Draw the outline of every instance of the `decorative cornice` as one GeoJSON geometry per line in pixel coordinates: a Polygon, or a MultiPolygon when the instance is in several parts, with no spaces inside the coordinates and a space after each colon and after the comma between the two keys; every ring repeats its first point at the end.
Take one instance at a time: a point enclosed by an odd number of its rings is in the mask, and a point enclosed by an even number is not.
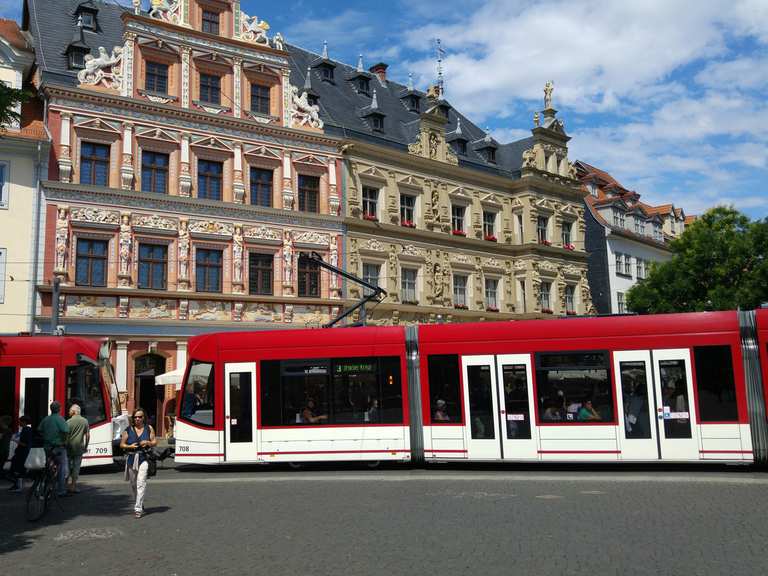
{"type": "Polygon", "coordinates": [[[205,124],[221,127],[229,130],[228,135],[251,141],[265,141],[275,144],[298,147],[297,141],[337,157],[340,143],[339,139],[307,131],[260,124],[252,121],[208,113],[201,110],[184,108],[110,94],[60,85],[48,84],[43,87],[52,108],[77,108],[86,104],[87,108],[82,109],[81,113],[113,114],[116,119],[123,120],[127,119],[152,121],[182,130],[205,131],[205,124]]]}
{"type": "Polygon", "coordinates": [[[167,195],[162,195],[79,184],[71,184],[54,181],[42,181],[47,201],[74,203],[78,202],[96,205],[132,208],[139,211],[159,212],[176,215],[185,215],[204,218],[219,217],[247,223],[261,222],[284,226],[296,226],[340,232],[342,228],[342,223],[339,217],[229,203],[210,200],[167,195]]]}

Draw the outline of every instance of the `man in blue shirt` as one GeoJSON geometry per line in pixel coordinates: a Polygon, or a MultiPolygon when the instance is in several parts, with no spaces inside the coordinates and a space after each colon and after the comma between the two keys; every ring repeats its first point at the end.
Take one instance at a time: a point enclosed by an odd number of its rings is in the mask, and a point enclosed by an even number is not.
{"type": "Polygon", "coordinates": [[[60,414],[61,406],[58,401],[53,401],[50,405],[51,414],[45,417],[39,424],[38,429],[43,436],[44,446],[47,455],[54,459],[58,467],[58,496],[66,496],[66,478],[69,476],[66,443],[69,432],[69,428],[65,420],[60,414]]]}

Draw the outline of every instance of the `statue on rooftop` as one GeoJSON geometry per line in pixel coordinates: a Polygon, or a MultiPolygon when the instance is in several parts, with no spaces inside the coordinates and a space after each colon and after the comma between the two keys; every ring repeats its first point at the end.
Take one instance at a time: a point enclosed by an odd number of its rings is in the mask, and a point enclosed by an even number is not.
{"type": "Polygon", "coordinates": [[[552,103],[553,81],[547,81],[544,87],[544,106],[545,110],[552,108],[552,103]]]}
{"type": "Polygon", "coordinates": [[[257,16],[249,16],[241,11],[242,20],[242,29],[241,36],[244,40],[268,46],[269,42],[267,32],[270,28],[269,24],[264,20],[259,20],[257,16]]]}

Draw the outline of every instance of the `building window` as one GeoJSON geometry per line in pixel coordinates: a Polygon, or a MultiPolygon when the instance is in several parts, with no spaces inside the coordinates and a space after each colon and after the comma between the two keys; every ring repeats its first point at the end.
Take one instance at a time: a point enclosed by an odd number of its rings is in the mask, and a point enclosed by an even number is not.
{"type": "Polygon", "coordinates": [[[9,202],[9,164],[5,162],[0,162],[0,208],[8,208],[9,202]]]}
{"type": "Polygon", "coordinates": [[[624,274],[629,277],[633,276],[632,275],[632,257],[626,253],[624,261],[624,274]]]}
{"type": "Polygon", "coordinates": [[[259,114],[268,115],[270,114],[270,88],[271,87],[257,84],[251,84],[251,111],[259,114]]]}
{"type": "Polygon", "coordinates": [[[219,31],[220,14],[218,12],[203,10],[202,17],[202,31],[208,33],[218,35],[219,31]]]}
{"type": "Polygon", "coordinates": [[[452,145],[453,145],[454,152],[458,155],[467,155],[467,142],[462,139],[458,139],[453,141],[452,145]]]}
{"type": "Polygon", "coordinates": [[[573,424],[599,421],[614,422],[613,396],[611,383],[609,354],[603,351],[577,352],[542,352],[535,355],[536,369],[536,378],[539,406],[538,413],[540,421],[547,423],[573,424]]]}
{"type": "Polygon", "coordinates": [[[485,306],[487,311],[499,311],[498,290],[499,279],[487,278],[485,280],[485,306]]]}
{"type": "Polygon", "coordinates": [[[85,57],[88,52],[86,49],[71,47],[69,53],[69,69],[81,69],[85,68],[85,57]]]}
{"type": "Polygon", "coordinates": [[[299,257],[298,266],[298,297],[320,297],[320,269],[317,263],[303,257],[299,257]]]}
{"type": "Polygon", "coordinates": [[[273,271],[274,259],[273,255],[249,252],[249,294],[254,295],[273,295],[273,271]]]}
{"type": "Polygon", "coordinates": [[[5,294],[5,275],[7,255],[7,249],[0,249],[0,304],[5,302],[4,296],[5,294]]]}
{"type": "Polygon", "coordinates": [[[622,210],[618,209],[613,209],[613,222],[614,226],[622,228],[626,227],[625,226],[625,214],[622,210]]]}
{"type": "Polygon", "coordinates": [[[625,294],[622,292],[617,292],[617,311],[620,315],[626,313],[626,309],[625,294]]]}
{"type": "Polygon", "coordinates": [[[76,251],[76,285],[81,286],[106,287],[107,275],[107,258],[108,242],[104,240],[78,239],[76,251]]]}
{"type": "Polygon", "coordinates": [[[524,243],[524,231],[523,218],[522,214],[517,214],[516,216],[518,235],[519,241],[521,244],[524,243]]]}
{"type": "Polygon", "coordinates": [[[404,194],[400,194],[400,222],[402,226],[415,227],[415,196],[404,194]]]}
{"type": "Polygon", "coordinates": [[[273,183],[273,170],[253,167],[250,170],[250,196],[251,204],[259,206],[268,207],[272,207],[273,183]]]}
{"type": "Polygon", "coordinates": [[[538,216],[537,219],[537,239],[539,244],[549,245],[550,243],[548,236],[548,227],[549,217],[538,216]]]}
{"type": "Polygon", "coordinates": [[[487,148],[486,151],[486,157],[488,162],[491,163],[496,163],[496,150],[493,148],[487,148]]]}
{"type": "Polygon", "coordinates": [[[636,258],[636,276],[638,280],[645,279],[645,261],[640,258],[636,258]]]}
{"type": "Polygon", "coordinates": [[[357,89],[358,93],[370,96],[370,84],[369,79],[364,77],[359,77],[357,84],[357,89]]]}
{"type": "Polygon", "coordinates": [[[384,118],[379,115],[371,115],[370,118],[371,122],[372,130],[377,131],[384,131],[384,118]]]}
{"type": "Polygon", "coordinates": [[[452,231],[454,235],[466,235],[465,226],[465,220],[466,206],[452,205],[451,208],[452,231]]]}
{"type": "Polygon", "coordinates": [[[81,161],[80,182],[84,184],[91,184],[103,186],[108,186],[109,178],[110,145],[98,144],[87,142],[81,143],[81,161]]]}
{"type": "Polygon", "coordinates": [[[321,76],[322,80],[330,82],[334,82],[334,68],[327,66],[323,66],[321,69],[321,76]]]}
{"type": "Polygon", "coordinates": [[[418,304],[417,291],[417,270],[410,268],[401,268],[401,302],[407,304],[418,304]]]}
{"type": "Polygon", "coordinates": [[[202,160],[198,160],[198,198],[217,200],[222,200],[223,176],[223,163],[214,161],[202,160]]]}
{"type": "Polygon", "coordinates": [[[518,281],[519,295],[520,313],[525,313],[527,304],[526,305],[527,298],[525,281],[526,280],[522,279],[518,281]]]}
{"type": "Polygon", "coordinates": [[[148,61],[146,64],[145,90],[162,94],[167,94],[168,86],[168,65],[160,63],[148,61]]]}
{"type": "Polygon", "coordinates": [[[575,314],[575,287],[572,285],[566,285],[565,290],[565,304],[566,314],[570,315],[575,314]]]}
{"type": "Polygon", "coordinates": [[[77,14],[78,18],[82,22],[82,26],[87,29],[91,30],[95,30],[95,17],[94,13],[86,10],[80,10],[77,14]]]}
{"type": "Polygon", "coordinates": [[[378,203],[379,189],[368,186],[363,186],[362,192],[363,219],[375,221],[378,220],[378,203]]]}
{"type": "Polygon", "coordinates": [[[168,177],[169,155],[150,151],[142,151],[142,191],[158,193],[167,193],[168,189],[168,177]]]}
{"type": "Polygon", "coordinates": [[[142,244],[139,247],[138,288],[164,290],[167,288],[167,254],[168,250],[166,245],[142,244]]]}
{"type": "Polygon", "coordinates": [[[220,76],[200,73],[200,101],[211,104],[220,105],[221,97],[221,80],[220,76]]]}
{"type": "Polygon", "coordinates": [[[625,275],[625,254],[618,252],[615,253],[616,271],[616,275],[625,275]]]}
{"type": "Polygon", "coordinates": [[[315,176],[299,175],[298,186],[299,210],[305,212],[310,212],[319,213],[319,196],[320,178],[315,176]]]}
{"type": "Polygon", "coordinates": [[[222,250],[206,249],[198,248],[196,251],[196,259],[195,263],[196,269],[196,290],[199,292],[222,292],[222,250]]]}
{"type": "Polygon", "coordinates": [[[738,422],[738,413],[731,346],[724,346],[700,346],[694,347],[694,357],[698,395],[699,418],[701,422],[738,422]]]}
{"type": "Polygon", "coordinates": [[[495,241],[497,240],[496,233],[496,221],[497,215],[495,212],[487,211],[483,211],[483,232],[485,240],[495,241]]]}
{"type": "MultiPolygon", "coordinates": [[[[380,265],[371,263],[363,263],[362,280],[374,286],[379,286],[380,265]]],[[[369,295],[373,293],[372,289],[364,288],[364,295],[369,295]]]]}
{"type": "Polygon", "coordinates": [[[654,240],[661,242],[663,240],[661,226],[657,224],[653,224],[653,234],[654,240]]]}
{"type": "Polygon", "coordinates": [[[453,301],[454,307],[462,309],[468,308],[467,301],[467,283],[468,279],[467,276],[455,274],[453,277],[453,301]]]}
{"type": "Polygon", "coordinates": [[[552,313],[550,296],[551,288],[551,283],[547,282],[542,282],[540,286],[539,302],[542,312],[548,313],[552,313]]]}
{"type": "Polygon", "coordinates": [[[562,226],[561,237],[563,247],[567,249],[573,249],[572,239],[571,235],[573,223],[569,222],[563,222],[562,226]]]}

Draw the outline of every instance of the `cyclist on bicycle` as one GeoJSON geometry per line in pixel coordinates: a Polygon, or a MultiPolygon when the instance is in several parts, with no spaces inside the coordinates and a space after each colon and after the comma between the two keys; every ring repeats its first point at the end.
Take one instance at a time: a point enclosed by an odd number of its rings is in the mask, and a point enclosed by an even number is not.
{"type": "Polygon", "coordinates": [[[47,458],[53,459],[58,469],[57,496],[66,496],[66,480],[68,476],[68,460],[66,448],[66,443],[69,432],[69,428],[65,420],[60,414],[61,406],[59,402],[54,400],[50,405],[51,414],[45,417],[39,424],[38,429],[42,434],[47,458]]]}

